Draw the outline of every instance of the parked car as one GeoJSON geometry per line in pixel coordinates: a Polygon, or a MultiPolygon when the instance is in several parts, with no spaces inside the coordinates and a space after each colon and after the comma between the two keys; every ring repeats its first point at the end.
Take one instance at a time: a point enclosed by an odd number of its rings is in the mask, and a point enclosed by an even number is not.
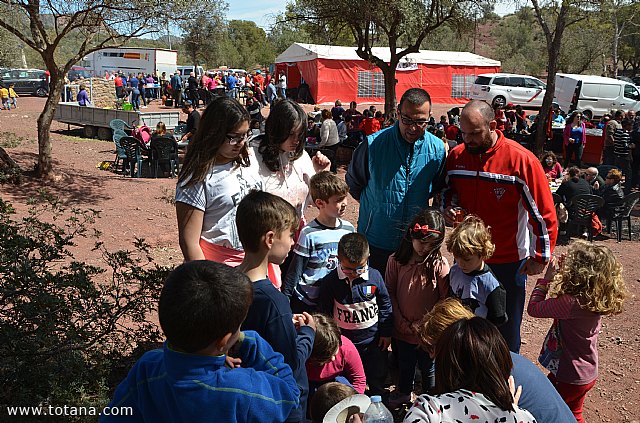
{"type": "Polygon", "coordinates": [[[504,106],[509,103],[516,105],[520,105],[525,108],[540,108],[545,94],[546,87],[545,83],[533,76],[503,73],[479,74],[471,88],[470,99],[483,100],[493,106],[498,105],[504,106]]]}
{"type": "Polygon", "coordinates": [[[0,72],[0,83],[8,87],[10,84],[14,84],[14,89],[18,95],[19,94],[35,95],[40,97],[44,97],[48,95],[48,87],[44,70],[34,69],[7,69],[0,72]]]}

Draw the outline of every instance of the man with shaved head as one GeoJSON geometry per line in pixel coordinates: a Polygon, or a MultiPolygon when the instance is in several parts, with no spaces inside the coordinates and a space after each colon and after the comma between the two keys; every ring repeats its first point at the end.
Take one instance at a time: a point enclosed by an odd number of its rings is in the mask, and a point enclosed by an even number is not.
{"type": "Polygon", "coordinates": [[[446,221],[451,224],[460,208],[467,214],[476,214],[491,228],[492,240],[496,247],[495,252],[487,262],[496,277],[507,291],[507,308],[508,322],[499,327],[511,351],[518,353],[520,348],[520,328],[525,300],[525,287],[527,275],[540,274],[551,257],[557,237],[557,220],[552,195],[542,166],[534,154],[513,140],[507,139],[501,131],[497,130],[493,110],[487,103],[480,101],[471,101],[464,108],[460,117],[460,128],[464,142],[451,150],[446,162],[446,187],[442,194],[446,221]]]}

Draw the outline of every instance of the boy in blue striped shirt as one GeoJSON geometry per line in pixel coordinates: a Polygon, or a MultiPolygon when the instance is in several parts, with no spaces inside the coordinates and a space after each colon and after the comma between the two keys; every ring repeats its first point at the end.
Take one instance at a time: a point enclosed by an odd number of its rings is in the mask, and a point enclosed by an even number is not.
{"type": "Polygon", "coordinates": [[[293,257],[283,284],[283,293],[289,298],[293,313],[312,312],[317,311],[317,302],[319,295],[319,288],[318,281],[337,267],[338,261],[337,254],[339,242],[343,235],[355,232],[353,225],[345,220],[341,219],[346,210],[349,189],[346,182],[331,172],[326,171],[318,173],[311,178],[309,183],[312,199],[319,210],[318,217],[303,227],[293,251],[293,257]]]}

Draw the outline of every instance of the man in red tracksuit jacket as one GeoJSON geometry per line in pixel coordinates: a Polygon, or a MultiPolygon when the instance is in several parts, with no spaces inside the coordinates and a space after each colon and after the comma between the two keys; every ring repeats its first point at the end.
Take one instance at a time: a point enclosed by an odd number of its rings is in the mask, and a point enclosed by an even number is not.
{"type": "Polygon", "coordinates": [[[496,277],[506,289],[508,322],[499,328],[511,351],[518,353],[520,348],[520,328],[525,300],[525,287],[527,276],[541,273],[551,257],[557,239],[557,219],[553,200],[543,168],[535,155],[497,130],[493,111],[489,105],[481,101],[471,101],[464,107],[459,121],[464,143],[451,150],[446,162],[446,187],[442,193],[446,221],[453,223],[456,207],[462,207],[467,213],[477,215],[491,228],[492,240],[496,247],[494,254],[487,262],[496,277]]]}

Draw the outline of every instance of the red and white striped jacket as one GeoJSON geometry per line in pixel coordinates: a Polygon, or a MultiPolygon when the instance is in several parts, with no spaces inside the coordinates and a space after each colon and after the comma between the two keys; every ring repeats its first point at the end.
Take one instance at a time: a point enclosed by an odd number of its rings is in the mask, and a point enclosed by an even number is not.
{"type": "Polygon", "coordinates": [[[442,193],[444,207],[459,206],[478,216],[491,228],[492,240],[496,247],[495,254],[486,262],[495,264],[515,262],[530,257],[541,263],[548,262],[555,246],[557,235],[557,219],[553,199],[542,165],[533,153],[512,140],[506,138],[501,131],[497,131],[498,139],[494,146],[483,154],[470,154],[462,144],[451,150],[446,162],[446,187],[442,193]]]}

